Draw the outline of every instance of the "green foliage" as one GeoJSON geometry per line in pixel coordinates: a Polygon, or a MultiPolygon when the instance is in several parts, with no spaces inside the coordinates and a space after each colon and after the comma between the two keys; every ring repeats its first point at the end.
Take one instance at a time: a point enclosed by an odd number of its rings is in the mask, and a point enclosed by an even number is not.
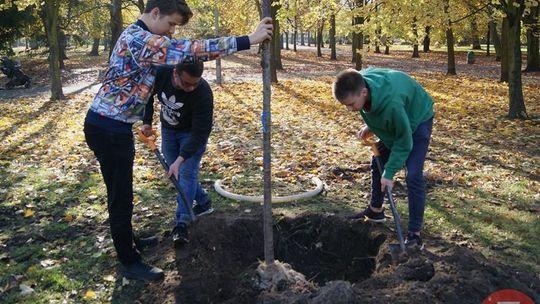
{"type": "Polygon", "coordinates": [[[37,21],[33,13],[34,11],[34,6],[29,6],[21,10],[15,5],[13,4],[8,7],[0,8],[0,54],[13,55],[13,52],[10,44],[18,38],[23,37],[24,29],[37,21]]]}

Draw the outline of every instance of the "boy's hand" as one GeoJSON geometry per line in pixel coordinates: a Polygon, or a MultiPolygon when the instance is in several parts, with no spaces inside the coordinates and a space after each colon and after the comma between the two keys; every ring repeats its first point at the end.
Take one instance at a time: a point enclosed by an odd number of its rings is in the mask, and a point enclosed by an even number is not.
{"type": "Polygon", "coordinates": [[[272,19],[270,17],[266,17],[261,20],[254,32],[248,35],[249,40],[251,45],[260,43],[266,40],[271,40],[273,31],[272,19]]]}
{"type": "Polygon", "coordinates": [[[153,131],[151,125],[145,124],[143,124],[140,128],[141,132],[147,137],[153,135],[153,131]]]}
{"type": "Polygon", "coordinates": [[[182,156],[178,156],[178,158],[169,166],[169,170],[166,176],[170,178],[173,174],[178,181],[178,177],[179,169],[182,164],[184,160],[182,156]]]}
{"type": "Polygon", "coordinates": [[[357,138],[361,140],[366,141],[375,134],[370,130],[368,126],[364,126],[357,134],[357,138]]]}
{"type": "Polygon", "coordinates": [[[386,186],[391,191],[393,187],[394,181],[383,177],[381,177],[381,190],[384,194],[385,190],[386,186]]]}

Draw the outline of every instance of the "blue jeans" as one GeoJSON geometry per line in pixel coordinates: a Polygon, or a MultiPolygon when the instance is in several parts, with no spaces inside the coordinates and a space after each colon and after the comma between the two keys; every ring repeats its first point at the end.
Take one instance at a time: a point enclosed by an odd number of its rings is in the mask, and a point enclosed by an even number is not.
{"type": "MultiPolygon", "coordinates": [[[[425,206],[425,183],[423,173],[424,164],[430,141],[432,131],[433,119],[432,118],[420,124],[412,135],[413,139],[413,147],[405,164],[406,170],[406,181],[408,193],[409,217],[408,231],[413,232],[420,232],[422,228],[425,206]]],[[[381,174],[378,169],[374,156],[371,163],[372,177],[371,206],[378,208],[382,207],[384,199],[384,194],[381,190],[381,174]]],[[[391,151],[380,142],[378,146],[380,153],[381,166],[384,167],[389,157],[391,151]]]]}
{"type": "MultiPolygon", "coordinates": [[[[180,167],[179,171],[178,180],[179,185],[184,192],[188,200],[187,205],[190,209],[195,199],[200,206],[208,204],[209,200],[208,195],[202,187],[198,179],[200,164],[201,159],[206,149],[206,142],[205,145],[189,158],[185,160],[180,167]]],[[[178,156],[182,147],[189,142],[191,136],[191,132],[184,132],[172,129],[162,128],[162,151],[167,163],[172,164],[178,156]]],[[[176,224],[183,223],[188,224],[190,221],[190,211],[186,209],[182,196],[177,194],[176,224]]]]}

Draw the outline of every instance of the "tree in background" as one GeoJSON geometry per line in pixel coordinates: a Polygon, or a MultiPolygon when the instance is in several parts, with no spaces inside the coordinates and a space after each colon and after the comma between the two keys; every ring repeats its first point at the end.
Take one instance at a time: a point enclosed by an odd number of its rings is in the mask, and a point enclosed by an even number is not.
{"type": "Polygon", "coordinates": [[[14,55],[11,45],[15,40],[24,36],[24,29],[29,27],[36,22],[36,18],[34,14],[35,10],[35,5],[25,7],[21,11],[14,3],[10,3],[5,6],[0,5],[0,54],[4,54],[10,56],[14,55]]]}
{"type": "Polygon", "coordinates": [[[509,103],[508,118],[518,118],[523,119],[528,117],[524,101],[522,85],[521,68],[522,63],[521,54],[521,21],[525,11],[530,11],[539,5],[538,0],[492,0],[491,4],[496,8],[503,19],[502,34],[502,62],[507,62],[507,70],[501,69],[501,79],[507,79],[509,90],[509,103]]]}
{"type": "Polygon", "coordinates": [[[535,5],[537,6],[527,8],[524,12],[523,24],[526,30],[527,46],[527,63],[525,71],[528,72],[533,72],[540,71],[540,42],[539,44],[540,36],[540,19],[539,17],[540,5],[535,5]]]}

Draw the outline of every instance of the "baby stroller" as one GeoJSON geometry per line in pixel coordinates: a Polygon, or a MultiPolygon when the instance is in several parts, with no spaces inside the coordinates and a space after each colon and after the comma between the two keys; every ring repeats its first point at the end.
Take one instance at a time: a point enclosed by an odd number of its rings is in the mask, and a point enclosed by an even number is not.
{"type": "Polygon", "coordinates": [[[25,88],[29,88],[31,85],[31,78],[23,73],[21,69],[21,65],[20,62],[11,60],[6,57],[0,59],[1,63],[0,68],[3,73],[8,77],[9,81],[5,85],[6,89],[11,89],[15,87],[24,85],[25,88]]]}

